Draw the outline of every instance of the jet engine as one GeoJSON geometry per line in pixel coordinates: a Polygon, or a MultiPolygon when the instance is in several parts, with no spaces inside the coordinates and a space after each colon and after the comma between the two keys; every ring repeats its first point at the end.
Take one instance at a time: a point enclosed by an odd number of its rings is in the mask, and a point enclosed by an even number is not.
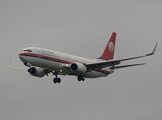
{"type": "Polygon", "coordinates": [[[32,67],[28,69],[28,71],[30,74],[30,75],[38,77],[42,77],[46,74],[45,73],[42,68],[32,67]]]}
{"type": "Polygon", "coordinates": [[[70,69],[71,71],[77,74],[83,74],[87,72],[87,67],[81,63],[73,63],[72,65],[71,63],[70,69]]]}

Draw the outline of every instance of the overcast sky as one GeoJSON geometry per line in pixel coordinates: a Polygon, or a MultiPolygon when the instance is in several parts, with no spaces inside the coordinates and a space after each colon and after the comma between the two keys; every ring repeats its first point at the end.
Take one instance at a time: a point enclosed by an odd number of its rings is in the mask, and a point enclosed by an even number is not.
{"type": "Polygon", "coordinates": [[[162,80],[161,73],[162,69],[161,65],[162,57],[161,53],[162,49],[162,0],[138,0],[134,1],[126,0],[121,1],[117,0],[41,0],[0,0],[0,54],[1,58],[0,77],[0,120],[46,120],[50,119],[57,120],[139,120],[162,120],[162,80]],[[24,48],[30,46],[36,46],[64,52],[92,59],[100,56],[112,32],[117,32],[117,39],[115,53],[115,58],[121,58],[145,54],[152,51],[154,45],[158,42],[157,50],[155,55],[150,57],[124,62],[124,64],[147,62],[145,66],[134,67],[116,70],[113,74],[105,78],[87,79],[83,82],[78,82],[76,77],[72,76],[60,76],[62,80],[62,84],[53,84],[52,80],[54,76],[39,78],[30,76],[26,70],[15,70],[7,68],[11,56],[13,66],[24,66],[18,57],[18,53],[24,48]]]}

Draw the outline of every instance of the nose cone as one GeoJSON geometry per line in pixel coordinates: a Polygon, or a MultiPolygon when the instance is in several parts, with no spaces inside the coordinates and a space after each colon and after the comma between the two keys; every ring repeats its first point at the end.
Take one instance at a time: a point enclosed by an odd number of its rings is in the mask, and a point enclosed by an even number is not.
{"type": "Polygon", "coordinates": [[[20,60],[24,62],[25,61],[24,58],[24,54],[25,53],[21,52],[17,55],[19,56],[20,60]]]}

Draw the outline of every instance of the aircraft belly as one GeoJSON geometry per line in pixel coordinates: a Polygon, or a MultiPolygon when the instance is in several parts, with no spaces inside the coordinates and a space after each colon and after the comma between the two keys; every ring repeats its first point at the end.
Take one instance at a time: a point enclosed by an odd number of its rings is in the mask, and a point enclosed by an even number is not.
{"type": "Polygon", "coordinates": [[[89,78],[94,78],[101,77],[105,77],[109,74],[107,74],[100,72],[94,71],[92,70],[91,72],[87,72],[84,76],[84,77],[89,78]]]}
{"type": "Polygon", "coordinates": [[[45,60],[44,64],[44,68],[50,69],[56,71],[60,71],[62,68],[63,64],[61,63],[60,63],[53,61],[47,61],[45,60]]]}

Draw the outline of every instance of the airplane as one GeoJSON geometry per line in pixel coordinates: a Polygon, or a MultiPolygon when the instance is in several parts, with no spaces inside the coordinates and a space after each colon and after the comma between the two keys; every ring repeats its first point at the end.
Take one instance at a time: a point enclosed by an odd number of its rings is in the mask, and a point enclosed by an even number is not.
{"type": "Polygon", "coordinates": [[[117,33],[113,32],[101,56],[95,59],[89,59],[60,52],[42,48],[38,47],[29,47],[25,48],[19,53],[19,57],[23,64],[28,67],[28,71],[30,75],[37,77],[41,77],[48,76],[49,72],[56,76],[53,80],[54,83],[60,83],[62,79],[57,76],[60,75],[70,75],[77,76],[77,80],[80,81],[84,81],[86,77],[87,78],[92,78],[105,77],[113,73],[115,69],[143,65],[147,63],[132,64],[128,65],[118,65],[123,61],[124,61],[145,57],[150,56],[154,54],[157,46],[157,42],[152,52],[144,55],[119,59],[114,59],[114,55],[116,39],[116,34],[117,33]]]}

